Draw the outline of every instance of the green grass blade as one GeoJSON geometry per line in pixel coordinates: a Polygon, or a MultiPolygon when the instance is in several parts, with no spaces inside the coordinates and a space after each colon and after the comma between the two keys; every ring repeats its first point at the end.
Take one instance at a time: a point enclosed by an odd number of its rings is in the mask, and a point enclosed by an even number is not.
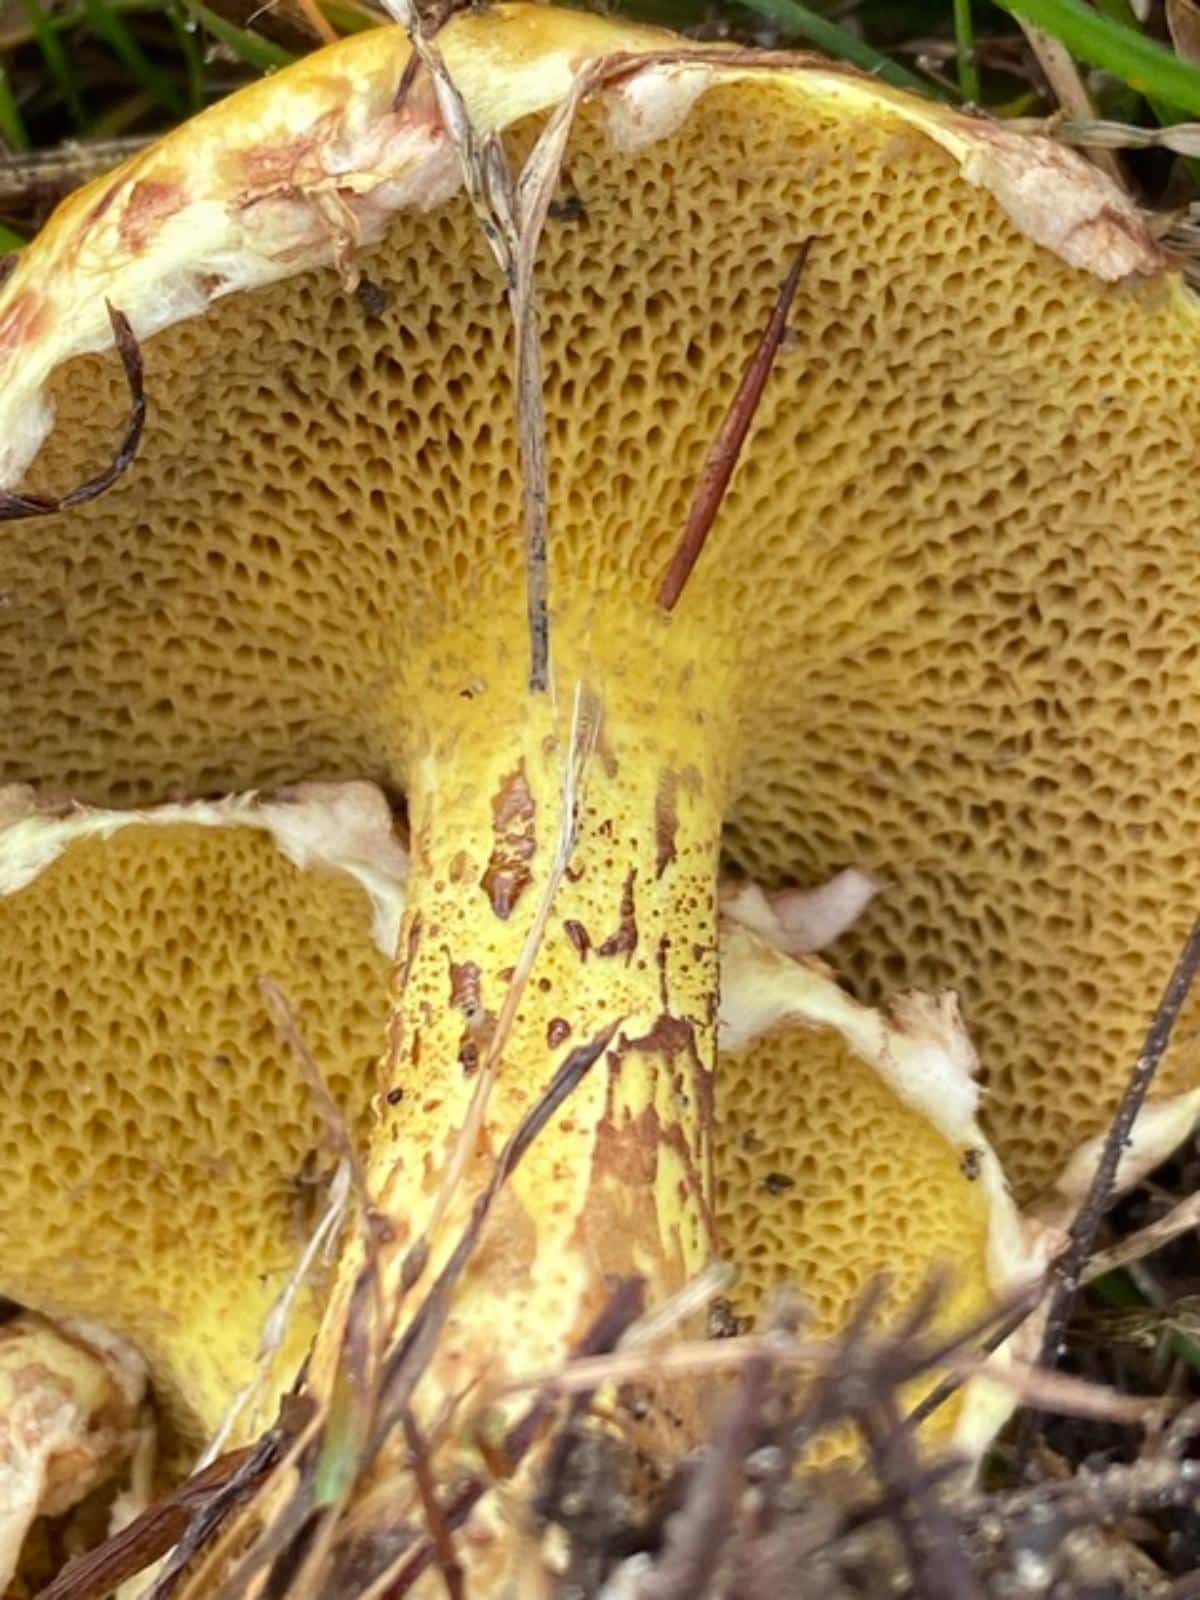
{"type": "Polygon", "coordinates": [[[155,102],[178,118],[186,114],[184,99],[173,80],[149,58],[136,38],[117,13],[103,0],[85,0],[84,11],[89,28],[111,49],[130,75],[155,102]]]}
{"type": "Polygon", "coordinates": [[[363,31],[368,31],[381,25],[387,19],[352,3],[342,3],[342,0],[320,0],[320,8],[327,19],[339,34],[343,36],[363,31]]]}
{"type": "Polygon", "coordinates": [[[211,10],[199,0],[184,0],[187,10],[214,37],[237,55],[241,61],[264,73],[276,70],[289,64],[297,58],[282,46],[254,32],[238,27],[211,10]]]}
{"type": "Polygon", "coordinates": [[[9,254],[24,247],[26,239],[4,224],[0,222],[0,255],[9,254]]]}
{"type": "Polygon", "coordinates": [[[198,23],[189,17],[183,5],[171,0],[167,12],[175,35],[186,74],[187,90],[190,108],[193,113],[203,108],[206,102],[206,79],[203,55],[196,33],[198,23]]]}
{"type": "Polygon", "coordinates": [[[154,97],[147,90],[137,90],[133,94],[124,96],[107,107],[105,111],[88,125],[85,136],[90,140],[103,141],[119,138],[154,111],[156,104],[154,97]]]}
{"type": "Polygon", "coordinates": [[[71,69],[64,46],[40,0],[23,0],[23,8],[51,78],[65,102],[72,120],[77,128],[82,128],[86,120],[86,113],[76,78],[71,69]]]}
{"type": "Polygon", "coordinates": [[[17,150],[29,148],[30,140],[6,71],[0,62],[0,138],[10,149],[17,150]]]}
{"type": "Polygon", "coordinates": [[[804,38],[831,56],[848,61],[887,83],[928,96],[944,97],[939,87],[912,73],[853,34],[795,0],[740,0],[748,9],[776,23],[788,33],[804,38]]]}
{"type": "Polygon", "coordinates": [[[957,66],[959,87],[963,99],[977,105],[981,100],[980,81],[974,55],[974,35],[971,5],[971,0],[954,0],[954,19],[957,53],[957,66]]]}
{"type": "Polygon", "coordinates": [[[1096,0],[1096,8],[1103,14],[1112,20],[1134,29],[1139,27],[1136,14],[1129,0],[1096,0]]]}
{"type": "Polygon", "coordinates": [[[1140,93],[1170,102],[1191,116],[1200,116],[1200,68],[1183,60],[1138,31],[1092,9],[1084,0],[999,0],[1004,9],[1023,18],[1057,38],[1076,58],[1111,72],[1140,93]]]}

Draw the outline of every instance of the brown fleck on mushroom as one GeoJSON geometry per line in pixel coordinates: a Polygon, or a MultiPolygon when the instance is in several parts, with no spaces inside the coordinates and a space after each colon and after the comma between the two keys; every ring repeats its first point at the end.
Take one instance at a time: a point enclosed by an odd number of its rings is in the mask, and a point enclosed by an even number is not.
{"type": "MultiPolygon", "coordinates": [[[[853,863],[890,881],[845,946],[867,993],[902,984],[961,987],[990,1069],[990,1125],[1026,1185],[1049,1176],[1080,1103],[1102,1117],[1191,905],[1186,834],[1199,803],[1187,785],[1199,576],[1190,480],[1200,401],[1197,313],[1136,213],[1099,172],[1049,139],[963,118],[821,65],[681,45],[665,35],[566,11],[515,5],[454,17],[437,41],[478,137],[506,134],[514,158],[587,70],[597,73],[568,145],[572,216],[547,220],[537,265],[551,512],[552,692],[530,692],[509,311],[432,89],[420,74],[397,103],[409,45],[392,29],[346,41],[214,108],[60,208],[0,296],[0,478],[49,495],[88,478],[121,429],[125,384],[110,355],[106,297],[143,341],[152,411],[139,461],[107,495],[63,521],[16,524],[0,551],[9,771],[112,803],[315,776],[369,775],[407,794],[414,854],[384,1073],[403,1100],[385,1107],[372,1141],[371,1183],[391,1234],[381,1256],[387,1303],[444,1270],[504,1150],[522,1159],[494,1200],[491,1239],[466,1267],[423,1403],[558,1358],[603,1303],[612,1273],[640,1272],[660,1298],[710,1253],[718,848],[770,885],[853,863]],[[813,243],[784,341],[708,544],[673,611],[657,603],[707,454],[805,240],[813,243]],[[549,1140],[523,1138],[550,1086],[570,1085],[549,1140]],[[588,63],[618,51],[632,56],[606,74],[588,63]]],[[[349,1252],[312,1371],[327,1392],[359,1259],[349,1252]]],[[[1164,1087],[1189,1081],[1195,1064],[1177,1050],[1164,1087]]]]}

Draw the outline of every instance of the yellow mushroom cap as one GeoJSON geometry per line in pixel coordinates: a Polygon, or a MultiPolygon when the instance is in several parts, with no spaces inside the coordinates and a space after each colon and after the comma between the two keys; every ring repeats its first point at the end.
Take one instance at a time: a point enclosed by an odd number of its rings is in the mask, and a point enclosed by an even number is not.
{"type": "MultiPolygon", "coordinates": [[[[736,921],[726,920],[722,935],[721,1102],[725,1109],[717,1142],[718,1208],[723,1248],[740,1273],[735,1305],[756,1314],[785,1283],[799,1286],[817,1331],[835,1336],[871,1282],[887,1280],[881,1320],[904,1310],[938,1273],[943,1280],[938,1316],[945,1328],[966,1328],[1007,1295],[1031,1281],[1043,1265],[1013,1202],[998,1161],[978,1123],[977,1060],[953,995],[897,995],[885,1011],[855,1001],[818,959],[791,957],[736,921]]],[[[936,1412],[932,1433],[979,1454],[993,1436],[978,1425],[959,1438],[960,1402],[936,1412]]]]}
{"type": "MultiPolygon", "coordinates": [[[[985,1120],[1023,1193],[1041,1186],[1108,1109],[1191,911],[1198,551],[1192,472],[1200,429],[1200,328],[1192,299],[1132,210],[1099,172],[1049,139],[945,111],[820,64],[755,66],[742,54],[685,52],[666,35],[547,7],[499,6],[453,19],[438,39],[475,125],[528,144],[527,121],[561,102],[589,58],[621,50],[647,59],[582,109],[539,258],[553,533],[552,593],[650,596],[678,537],[699,467],[800,240],[815,239],[795,312],[738,472],[683,607],[738,664],[727,846],[741,866],[774,885],[857,864],[888,883],[843,948],[865,999],[908,985],[958,987],[985,1065],[985,1120]]],[[[62,492],[97,470],[119,433],[127,394],[108,346],[107,297],[145,340],[151,418],[140,461],[108,495],[66,519],[11,526],[0,543],[2,771],[111,804],[353,772],[405,787],[406,643],[432,619],[488,614],[519,587],[520,529],[507,310],[426,83],[393,106],[408,45],[386,28],[339,44],[214,108],[64,204],[0,291],[0,479],[62,492]],[[356,296],[329,263],[336,259],[382,292],[356,296]]],[[[1163,1087],[1193,1082],[1195,1051],[1180,1046],[1163,1087]]]]}
{"type": "MultiPolygon", "coordinates": [[[[135,1345],[147,1361],[178,1442],[193,1444],[216,1426],[234,1395],[251,1377],[268,1315],[322,1209],[333,1153],[312,1091],[269,1012],[258,980],[272,976],[290,1000],[308,1045],[349,1121],[366,1127],[390,953],[402,896],[404,861],[383,797],[365,785],[303,787],[292,795],[164,807],[144,813],[78,809],[46,812],[12,793],[0,839],[0,1094],[4,1108],[0,1132],[0,1293],[51,1317],[89,1317],[135,1345]]],[[[305,1299],[278,1378],[286,1381],[311,1335],[313,1305],[305,1299]]]]}

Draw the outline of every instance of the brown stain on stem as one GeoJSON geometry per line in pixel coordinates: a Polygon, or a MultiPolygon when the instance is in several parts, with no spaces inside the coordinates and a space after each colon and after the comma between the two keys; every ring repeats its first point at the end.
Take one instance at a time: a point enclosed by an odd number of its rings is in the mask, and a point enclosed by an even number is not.
{"type": "Polygon", "coordinates": [[[678,801],[679,777],[675,771],[669,770],[662,775],[655,798],[655,837],[656,853],[655,876],[658,881],[667,869],[677,858],[678,801]]]}
{"type": "Polygon", "coordinates": [[[596,956],[601,957],[612,957],[624,955],[628,964],[638,944],[638,931],[635,894],[637,873],[635,868],[630,868],[622,889],[617,930],[596,947],[596,956]]]}
{"type": "Polygon", "coordinates": [[[531,863],[536,851],[536,806],[522,761],[502,782],[492,800],[494,845],[481,884],[496,916],[502,920],[509,918],[532,879],[531,863]]]}

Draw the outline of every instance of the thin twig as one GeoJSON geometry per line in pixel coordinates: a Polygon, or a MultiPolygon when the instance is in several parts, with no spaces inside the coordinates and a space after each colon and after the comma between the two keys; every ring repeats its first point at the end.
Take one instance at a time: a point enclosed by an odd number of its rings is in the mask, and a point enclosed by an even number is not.
{"type": "MultiPolygon", "coordinates": [[[[576,1348],[578,1356],[602,1355],[613,1348],[643,1306],[644,1284],[637,1278],[621,1279],[610,1298],[576,1348]]],[[[515,1471],[544,1428],[559,1397],[557,1391],[549,1383],[530,1407],[507,1432],[502,1443],[503,1456],[515,1471]]],[[[415,1551],[404,1551],[390,1570],[373,1583],[367,1595],[383,1600],[401,1600],[435,1560],[433,1541],[426,1537],[415,1551]]],[[[443,1519],[448,1530],[460,1529],[491,1487],[489,1481],[476,1475],[457,1491],[443,1509],[443,1519]]]]}
{"type": "MultiPolygon", "coordinates": [[[[783,1369],[818,1373],[844,1362],[844,1342],[785,1338],[777,1334],[753,1334],[714,1341],[691,1341],[664,1348],[570,1361],[552,1375],[534,1374],[507,1379],[493,1391],[499,1396],[537,1389],[549,1383],[563,1393],[644,1379],[669,1380],[735,1372],[753,1355],[766,1354],[783,1369]]],[[[1014,1361],[996,1367],[983,1356],[939,1354],[936,1362],[966,1379],[981,1376],[1016,1393],[1022,1404],[1050,1412],[1142,1425],[1162,1416],[1164,1402],[1154,1397],[1126,1396],[1104,1386],[1014,1361]]],[[[931,1367],[929,1345],[901,1343],[887,1338],[864,1344],[868,1353],[858,1359],[865,1364],[886,1363],[892,1380],[899,1386],[931,1367]]]]}
{"type": "Polygon", "coordinates": [[[1069,1317],[1105,1211],[1112,1196],[1120,1162],[1200,964],[1200,916],[1194,922],[1156,1011],[1105,1140],[1089,1191],[1071,1227],[1069,1243],[1053,1269],[1054,1288],[1041,1345],[1039,1365],[1049,1370],[1057,1365],[1069,1317]]]}
{"type": "Polygon", "coordinates": [[[921,1462],[911,1434],[901,1419],[892,1393],[882,1393],[870,1398],[855,1418],[868,1446],[880,1486],[897,1496],[892,1519],[906,1552],[916,1591],[926,1600],[985,1600],[954,1518],[948,1512],[939,1492],[923,1481],[921,1462]]]}
{"type": "Polygon", "coordinates": [[[249,1446],[228,1453],[163,1497],[103,1543],[74,1558],[38,1595],[38,1600],[102,1600],[126,1580],[149,1567],[176,1544],[185,1533],[192,1518],[202,1511],[239,1473],[261,1447],[249,1446]]]}
{"type": "Polygon", "coordinates": [[[714,1438],[679,1516],[673,1521],[666,1546],[650,1580],[642,1586],[642,1600],[690,1600],[702,1593],[731,1527],[745,1460],[760,1440],[773,1366],[772,1357],[760,1351],[744,1363],[737,1397],[714,1438]]]}
{"type": "Polygon", "coordinates": [[[0,522],[58,514],[99,498],[126,472],[136,457],[143,433],[147,408],[141,350],[128,319],[110,303],[105,302],[115,344],[130,391],[131,406],[123,438],[108,467],[64,495],[56,497],[29,493],[0,493],[0,522]]]}
{"type": "Polygon", "coordinates": [[[1129,1265],[1159,1250],[1181,1234],[1196,1230],[1200,1225],[1200,1191],[1187,1197],[1164,1216],[1105,1251],[1095,1253],[1088,1260],[1082,1274],[1082,1284],[1090,1283],[1110,1272],[1129,1265]]]}
{"type": "MultiPolygon", "coordinates": [[[[1027,1292],[1018,1306],[1010,1310],[998,1326],[994,1327],[978,1348],[978,1354],[985,1358],[995,1353],[1025,1322],[1041,1298],[1043,1291],[1040,1282],[1033,1291],[1027,1292]]],[[[917,1428],[952,1398],[968,1379],[969,1374],[948,1374],[914,1406],[905,1418],[907,1425],[917,1428]]]]}
{"type": "Polygon", "coordinates": [[[465,1593],[463,1568],[456,1554],[452,1533],[446,1521],[438,1497],[427,1444],[411,1409],[405,1408],[400,1415],[410,1464],[425,1517],[429,1538],[435,1554],[435,1562],[450,1600],[464,1600],[465,1593]]]}
{"type": "Polygon", "coordinates": [[[150,143],[149,135],[137,137],[97,141],[84,144],[63,144],[50,149],[6,153],[0,167],[0,207],[7,212],[30,206],[47,206],[55,203],[74,189],[102,173],[110,172],[120,163],[150,143]]]}
{"type": "Polygon", "coordinates": [[[745,369],[734,396],[704,462],[682,537],[658,593],[658,607],[669,613],[674,609],[698,560],[723,501],[782,342],[800,278],[813,241],[809,239],[803,242],[781,287],[765,329],[745,369]]]}

